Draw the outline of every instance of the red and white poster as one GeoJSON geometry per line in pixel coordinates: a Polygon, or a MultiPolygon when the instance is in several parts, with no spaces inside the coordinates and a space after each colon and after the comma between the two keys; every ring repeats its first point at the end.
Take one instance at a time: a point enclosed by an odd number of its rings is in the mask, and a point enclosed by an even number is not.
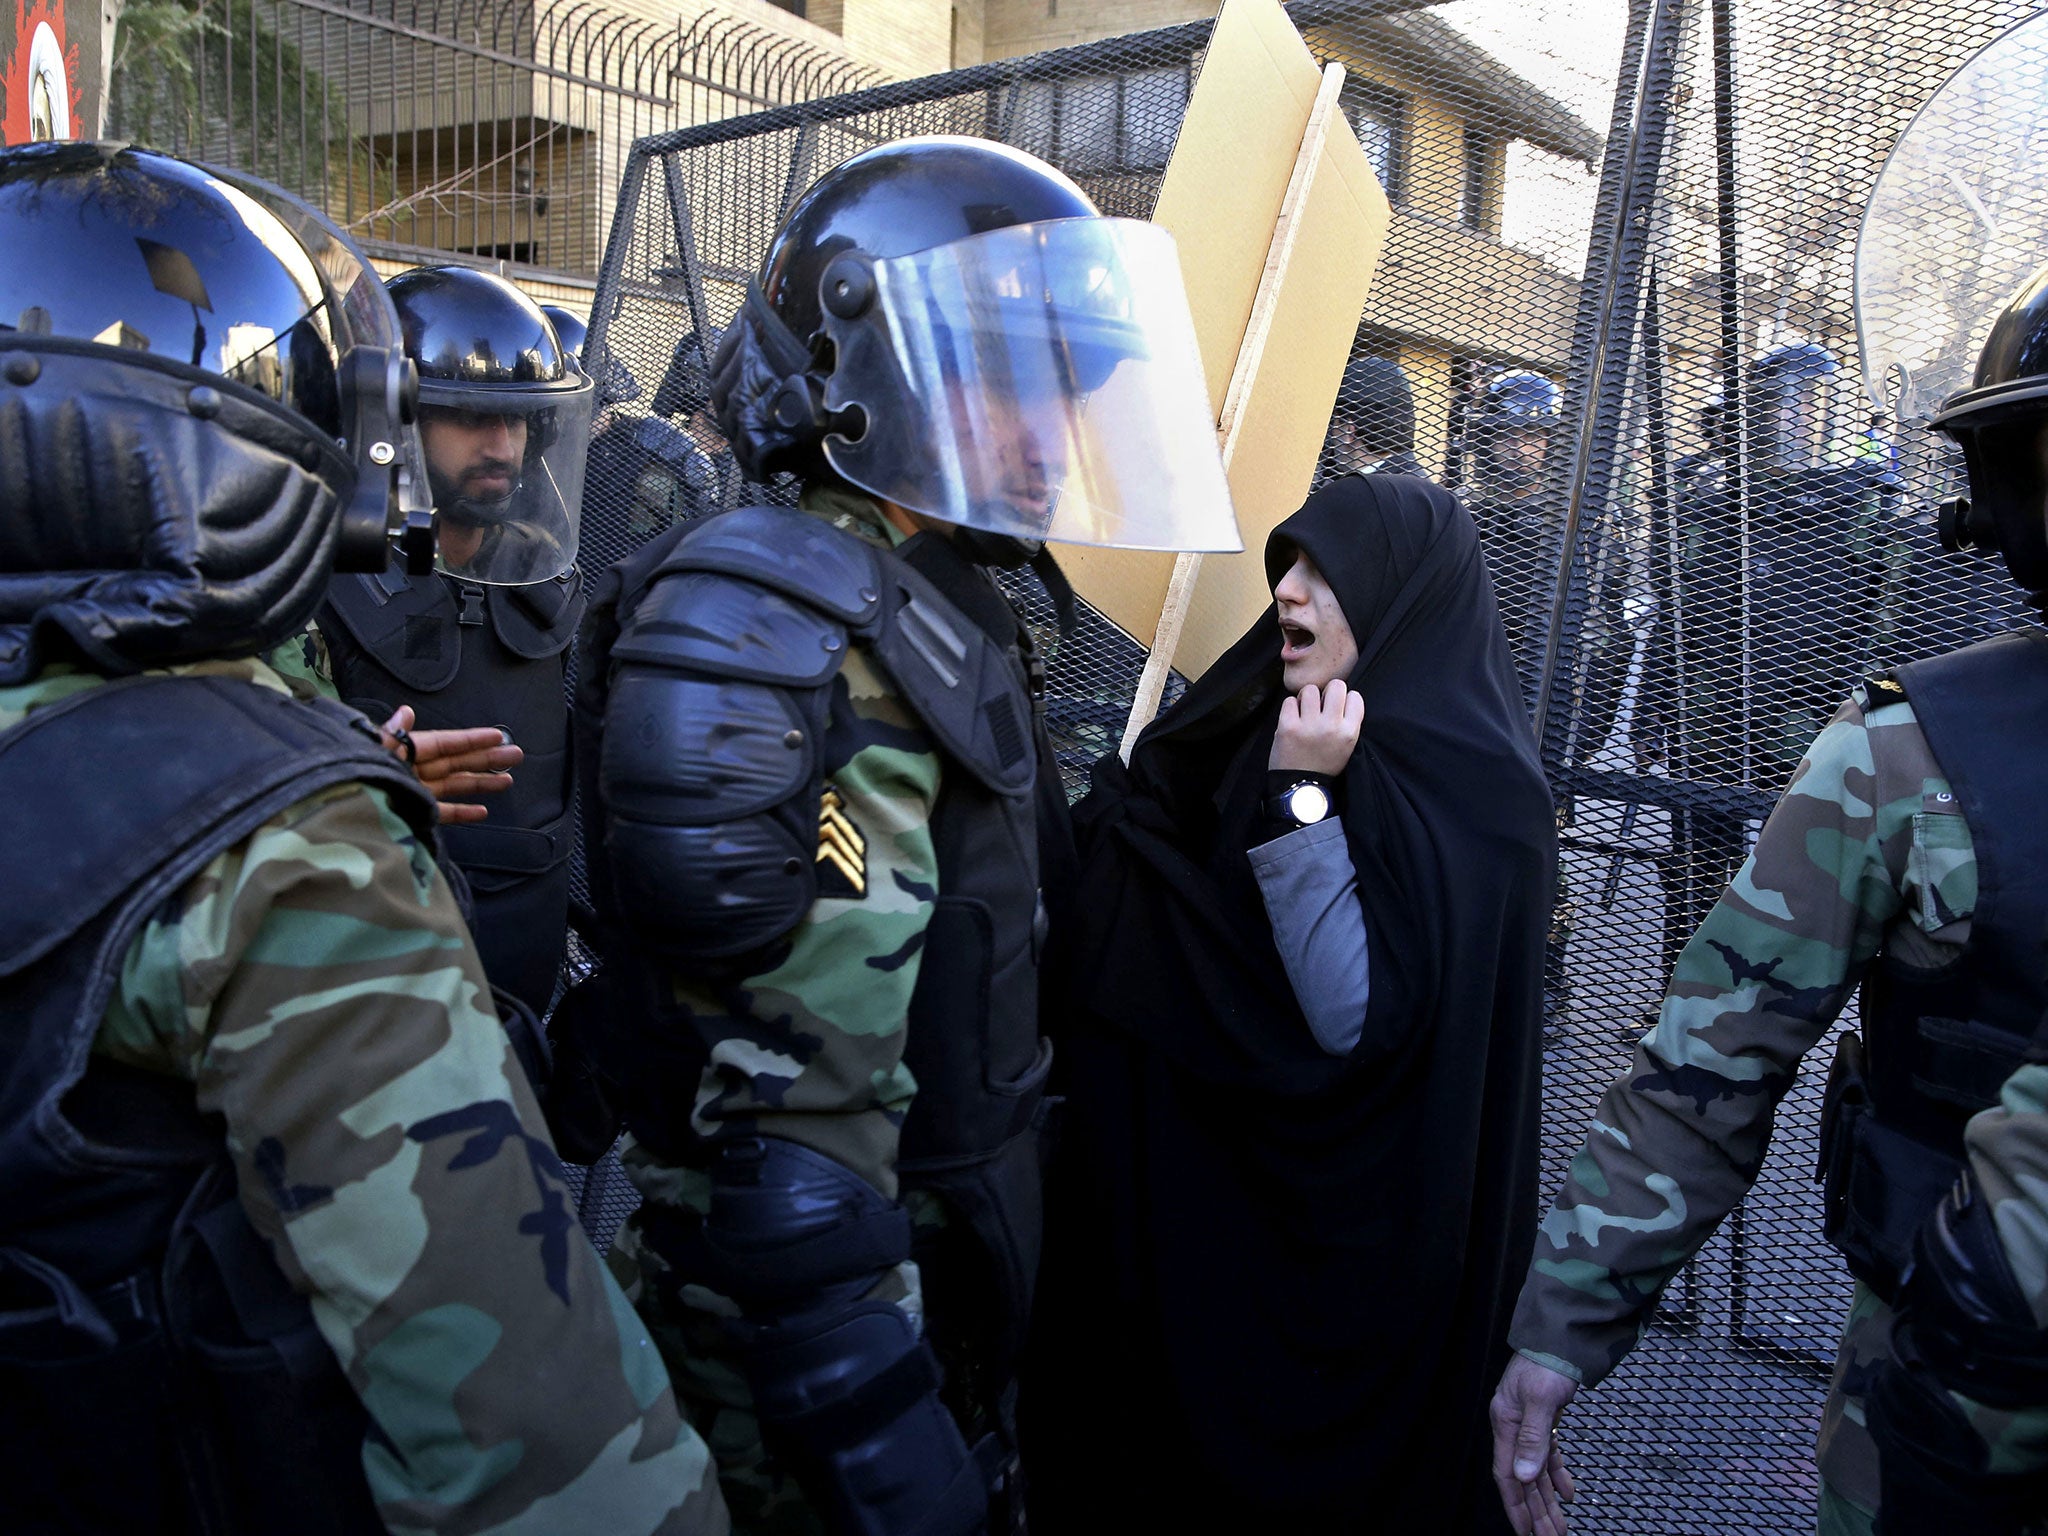
{"type": "Polygon", "coordinates": [[[12,145],[38,140],[90,138],[97,135],[101,93],[102,18],[100,0],[0,0],[0,143],[12,145]]]}

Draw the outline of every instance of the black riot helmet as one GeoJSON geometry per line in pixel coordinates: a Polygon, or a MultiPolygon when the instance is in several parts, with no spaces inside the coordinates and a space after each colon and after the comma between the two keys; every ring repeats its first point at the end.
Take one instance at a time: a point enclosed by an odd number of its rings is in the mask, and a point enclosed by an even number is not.
{"type": "Polygon", "coordinates": [[[1485,387],[1468,420],[1468,435],[1482,492],[1512,500],[1526,497],[1540,487],[1551,435],[1561,420],[1561,398],[1557,386],[1545,376],[1530,370],[1518,369],[1500,373],[1485,387]],[[1519,452],[1517,438],[1540,442],[1542,452],[1519,452]]]}
{"type": "Polygon", "coordinates": [[[597,409],[638,398],[640,390],[629,369],[614,356],[608,357],[600,374],[589,355],[587,323],[573,312],[559,305],[541,304],[540,309],[554,327],[561,347],[571,365],[598,380],[597,409]]]}
{"type": "Polygon", "coordinates": [[[1239,549],[1197,348],[1171,238],[1155,224],[1100,217],[1084,193],[1060,172],[1020,151],[979,139],[925,137],[872,148],[825,173],[793,207],[713,360],[712,400],[721,428],[750,475],[830,473],[885,500],[936,519],[1002,537],[1155,548],[1239,549]]]}
{"type": "Polygon", "coordinates": [[[2018,291],[1995,320],[1981,350],[1971,387],[1950,398],[1929,425],[1958,442],[1965,457],[1971,497],[1942,511],[1942,539],[1947,549],[2000,551],[2014,580],[2030,594],[2048,593],[2048,468],[2042,457],[2048,445],[2048,266],[2041,267],[2018,291]]]}
{"type": "Polygon", "coordinates": [[[713,412],[711,370],[700,336],[694,330],[685,333],[677,342],[668,367],[650,402],[655,415],[687,421],[702,412],[713,412]]]}
{"type": "Polygon", "coordinates": [[[268,649],[305,625],[335,569],[382,569],[395,532],[419,570],[431,560],[432,534],[424,497],[407,498],[414,383],[391,305],[365,255],[315,209],[268,184],[120,143],[37,143],[0,151],[0,379],[0,682],[20,682],[65,645],[113,672],[268,649]]]}
{"type": "Polygon", "coordinates": [[[1335,414],[1349,419],[1358,448],[1366,457],[1373,458],[1414,450],[1415,410],[1412,389],[1403,368],[1391,358],[1367,355],[1352,359],[1344,370],[1335,414]]]}
{"type": "Polygon", "coordinates": [[[571,311],[558,305],[543,304],[538,307],[554,328],[559,345],[571,365],[580,368],[588,330],[587,324],[571,311]]]}
{"type": "Polygon", "coordinates": [[[440,564],[451,574],[489,584],[526,584],[554,578],[572,566],[595,389],[565,350],[553,325],[533,300],[504,278],[467,267],[448,265],[409,269],[388,284],[419,379],[419,424],[426,476],[441,523],[440,564]]]}

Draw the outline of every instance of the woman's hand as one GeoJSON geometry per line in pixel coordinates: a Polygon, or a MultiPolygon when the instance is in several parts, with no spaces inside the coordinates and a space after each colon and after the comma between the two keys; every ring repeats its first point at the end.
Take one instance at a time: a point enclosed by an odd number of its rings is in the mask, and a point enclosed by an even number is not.
{"type": "Polygon", "coordinates": [[[1362,696],[1337,679],[1320,688],[1312,683],[1283,700],[1268,764],[1269,769],[1318,773],[1334,777],[1343,772],[1355,749],[1362,725],[1364,708],[1362,696]]]}

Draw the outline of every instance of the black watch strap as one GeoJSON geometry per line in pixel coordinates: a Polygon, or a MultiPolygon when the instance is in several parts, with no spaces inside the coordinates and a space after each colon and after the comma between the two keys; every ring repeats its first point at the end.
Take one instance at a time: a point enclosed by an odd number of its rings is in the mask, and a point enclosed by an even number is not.
{"type": "Polygon", "coordinates": [[[1297,829],[1329,818],[1335,811],[1333,782],[1330,776],[1306,771],[1275,770],[1268,773],[1263,810],[1267,819],[1274,824],[1289,829],[1297,829]],[[1319,813],[1305,816],[1298,812],[1297,792],[1305,789],[1320,791],[1319,813]]]}

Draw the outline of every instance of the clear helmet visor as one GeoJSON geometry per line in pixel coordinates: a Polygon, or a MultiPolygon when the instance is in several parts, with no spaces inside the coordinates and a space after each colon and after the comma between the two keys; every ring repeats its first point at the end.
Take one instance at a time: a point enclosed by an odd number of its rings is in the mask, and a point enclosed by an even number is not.
{"type": "Polygon", "coordinates": [[[1486,492],[1507,495],[1529,492],[1542,484],[1549,451],[1551,434],[1548,425],[1518,425],[1510,420],[1507,424],[1487,423],[1477,432],[1474,452],[1477,474],[1486,492]]]}
{"type": "Polygon", "coordinates": [[[1767,390],[1757,402],[1756,436],[1753,449],[1759,471],[1794,475],[1845,458],[1845,452],[1836,439],[1836,384],[1832,378],[1804,379],[1783,387],[1767,390]]]}
{"type": "Polygon", "coordinates": [[[1163,228],[1131,219],[1077,218],[1008,227],[872,265],[873,298],[851,318],[834,314],[828,293],[825,326],[837,352],[825,406],[850,415],[850,432],[826,436],[824,454],[836,473],[879,497],[940,520],[1013,537],[1135,549],[1237,551],[1242,547],[1222,466],[1200,357],[1173,242],[1163,228]]]}
{"type": "Polygon", "coordinates": [[[1972,386],[1977,357],[1992,323],[2048,252],[2048,42],[2048,12],[2015,26],[1977,53],[1933,95],[1901,136],[1878,179],[1865,214],[1856,254],[1856,310],[1867,388],[1873,403],[1910,425],[1924,425],[1949,397],[1972,386]]]}
{"type": "Polygon", "coordinates": [[[423,380],[418,415],[419,466],[404,478],[413,486],[423,486],[435,509],[438,529],[437,567],[449,574],[484,584],[521,585],[548,580],[568,570],[574,562],[595,388],[589,377],[577,375],[561,383],[530,390],[423,380]]]}

